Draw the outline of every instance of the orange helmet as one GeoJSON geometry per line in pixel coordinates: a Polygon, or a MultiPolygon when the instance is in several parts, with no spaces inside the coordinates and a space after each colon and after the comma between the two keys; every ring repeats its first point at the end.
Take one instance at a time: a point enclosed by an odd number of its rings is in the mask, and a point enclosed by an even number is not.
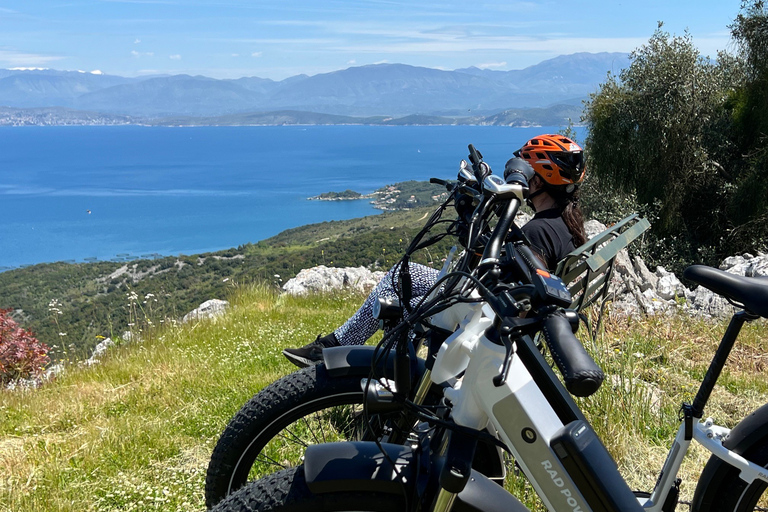
{"type": "Polygon", "coordinates": [[[514,154],[523,158],[532,165],[535,172],[547,183],[554,186],[564,186],[571,185],[570,190],[583,181],[586,169],[584,163],[582,148],[572,140],[564,136],[555,134],[544,134],[531,139],[519,150],[514,154]]]}

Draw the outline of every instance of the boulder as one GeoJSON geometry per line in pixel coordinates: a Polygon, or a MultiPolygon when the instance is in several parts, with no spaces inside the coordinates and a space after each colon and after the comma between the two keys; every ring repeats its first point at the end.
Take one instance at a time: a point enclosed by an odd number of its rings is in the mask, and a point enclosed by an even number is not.
{"type": "Polygon", "coordinates": [[[668,271],[659,265],[656,270],[656,282],[655,289],[657,294],[664,300],[674,300],[678,297],[686,297],[688,291],[674,273],[668,271]]]}
{"type": "Polygon", "coordinates": [[[91,365],[100,363],[100,358],[112,347],[116,344],[110,338],[106,338],[97,344],[92,353],[91,357],[83,362],[89,366],[91,365]]]}
{"type": "Polygon", "coordinates": [[[201,304],[200,306],[187,314],[182,318],[182,322],[187,322],[193,320],[199,320],[207,318],[214,318],[223,314],[229,305],[228,301],[217,299],[211,299],[201,304]]]}
{"type": "Polygon", "coordinates": [[[293,295],[304,295],[310,293],[323,293],[344,288],[349,288],[363,292],[369,292],[386,274],[382,271],[372,271],[362,267],[333,268],[322,265],[317,267],[301,270],[295,277],[284,284],[282,288],[284,292],[293,295]]]}

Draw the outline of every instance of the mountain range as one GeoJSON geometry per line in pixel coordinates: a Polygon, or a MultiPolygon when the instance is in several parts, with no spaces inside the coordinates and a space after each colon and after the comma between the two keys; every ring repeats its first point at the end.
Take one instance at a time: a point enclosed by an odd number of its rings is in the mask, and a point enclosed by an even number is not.
{"type": "Polygon", "coordinates": [[[629,64],[628,55],[623,53],[577,53],[553,58],[521,70],[496,71],[474,67],[449,71],[398,64],[366,65],[312,76],[298,75],[279,81],[256,77],[233,79],[216,79],[203,76],[178,75],[131,78],[109,75],[97,72],[15,69],[0,69],[0,106],[15,108],[61,107],[104,114],[134,116],[153,119],[175,116],[210,117],[281,111],[296,111],[343,116],[406,116],[411,115],[461,117],[493,115],[512,108],[542,108],[557,105],[578,105],[603,81],[609,71],[618,72],[629,64]]]}

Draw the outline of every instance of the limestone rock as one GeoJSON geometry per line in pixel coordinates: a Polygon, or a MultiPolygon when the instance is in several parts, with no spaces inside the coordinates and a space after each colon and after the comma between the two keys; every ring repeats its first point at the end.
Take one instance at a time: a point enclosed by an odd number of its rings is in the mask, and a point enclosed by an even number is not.
{"type": "Polygon", "coordinates": [[[100,358],[112,347],[116,345],[110,338],[106,338],[96,345],[92,353],[91,357],[83,362],[87,365],[99,364],[100,358]]]}
{"type": "Polygon", "coordinates": [[[354,267],[338,268],[322,266],[301,270],[295,278],[289,280],[283,287],[283,291],[292,295],[303,295],[316,292],[322,293],[345,288],[350,288],[364,292],[370,291],[386,273],[382,271],[371,271],[363,267],[354,267]]]}
{"type": "Polygon", "coordinates": [[[182,319],[182,322],[187,322],[193,320],[198,320],[208,318],[214,318],[223,314],[229,305],[228,301],[217,299],[211,299],[201,304],[199,307],[185,315],[182,319]]]}

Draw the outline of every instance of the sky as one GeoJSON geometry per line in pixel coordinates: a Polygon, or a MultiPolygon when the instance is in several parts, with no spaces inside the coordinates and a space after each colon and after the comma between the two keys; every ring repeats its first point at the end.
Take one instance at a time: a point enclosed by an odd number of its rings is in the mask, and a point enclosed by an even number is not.
{"type": "Polygon", "coordinates": [[[313,75],[351,67],[381,63],[398,63],[449,70],[473,66],[497,70],[521,69],[559,55],[581,52],[629,52],[646,42],[662,20],[666,31],[681,36],[687,29],[703,55],[715,56],[718,50],[733,50],[728,26],[739,12],[740,0],[589,1],[445,0],[439,1],[391,0],[0,0],[0,68],[34,67],[101,72],[130,77],[159,74],[185,74],[224,78],[251,76],[280,80],[299,74],[313,75]]]}

